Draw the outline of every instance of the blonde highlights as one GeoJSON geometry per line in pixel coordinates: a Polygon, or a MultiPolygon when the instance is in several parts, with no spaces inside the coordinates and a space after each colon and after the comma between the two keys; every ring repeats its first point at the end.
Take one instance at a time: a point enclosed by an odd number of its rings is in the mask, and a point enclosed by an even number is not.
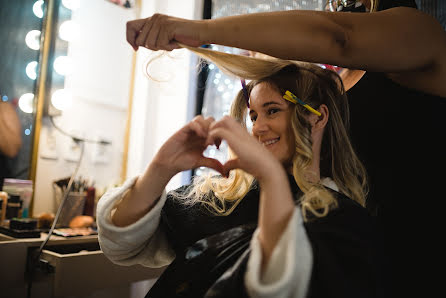
{"type": "MultiPolygon", "coordinates": [[[[329,116],[322,143],[320,171],[322,177],[331,177],[342,193],[364,206],[367,192],[367,182],[365,169],[359,160],[353,149],[348,136],[349,116],[348,103],[341,79],[336,73],[313,64],[272,58],[268,59],[261,59],[225,53],[199,48],[192,48],[181,45],[199,56],[216,64],[220,70],[229,75],[252,80],[247,84],[248,94],[258,83],[267,82],[283,95],[287,89],[316,109],[322,104],[327,105],[329,112],[329,116]]],[[[304,194],[300,199],[303,215],[306,220],[312,216],[321,217],[327,215],[329,211],[337,206],[337,201],[330,192],[319,181],[315,182],[309,169],[313,161],[311,126],[306,117],[310,112],[300,105],[295,105],[290,124],[294,135],[295,145],[295,153],[292,160],[292,170],[295,181],[304,194]]],[[[255,178],[241,170],[233,170],[229,178],[214,177],[210,176],[197,178],[190,190],[185,196],[187,204],[202,203],[215,213],[221,215],[229,215],[251,188],[255,178]]],[[[247,107],[243,94],[240,90],[232,104],[230,114],[244,126],[246,121],[247,113],[247,107]]]]}

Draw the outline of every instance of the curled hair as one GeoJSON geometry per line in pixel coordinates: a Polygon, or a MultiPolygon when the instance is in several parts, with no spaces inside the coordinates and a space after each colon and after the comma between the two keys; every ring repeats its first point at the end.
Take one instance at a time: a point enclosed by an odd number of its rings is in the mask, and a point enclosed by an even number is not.
{"type": "MultiPolygon", "coordinates": [[[[282,95],[287,89],[311,106],[316,108],[323,104],[327,106],[329,111],[329,117],[323,136],[320,160],[320,177],[331,177],[342,193],[364,206],[367,189],[366,171],[354,151],[348,136],[349,118],[349,111],[347,99],[341,78],[334,72],[309,63],[277,59],[261,59],[184,46],[204,59],[212,61],[222,71],[229,75],[251,80],[247,85],[248,94],[259,83],[266,82],[282,95]]],[[[292,159],[292,170],[295,181],[304,194],[300,199],[304,218],[308,219],[308,211],[314,216],[321,217],[337,206],[337,201],[329,191],[318,182],[314,182],[314,175],[308,170],[313,160],[311,132],[311,126],[306,117],[310,112],[299,104],[290,106],[294,110],[292,114],[291,125],[294,136],[295,153],[292,159]]],[[[186,195],[188,203],[192,204],[198,202],[204,203],[211,210],[220,215],[230,214],[236,206],[251,188],[254,178],[250,175],[241,170],[234,170],[228,179],[210,176],[197,178],[186,195]]],[[[241,90],[237,95],[231,107],[230,115],[246,127],[247,108],[243,93],[241,90]]]]}

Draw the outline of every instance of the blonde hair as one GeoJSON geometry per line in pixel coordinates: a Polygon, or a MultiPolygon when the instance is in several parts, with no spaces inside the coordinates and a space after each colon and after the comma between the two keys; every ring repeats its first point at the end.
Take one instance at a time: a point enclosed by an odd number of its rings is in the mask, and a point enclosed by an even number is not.
{"type": "MultiPolygon", "coordinates": [[[[266,82],[282,94],[288,89],[311,106],[318,107],[322,104],[327,105],[330,115],[325,130],[322,143],[320,171],[322,176],[332,178],[342,193],[364,206],[367,189],[366,171],[353,149],[348,136],[349,116],[348,103],[341,79],[335,72],[323,69],[315,64],[273,58],[263,59],[231,54],[200,48],[193,48],[181,45],[205,59],[211,61],[218,66],[220,70],[230,75],[251,80],[247,85],[248,94],[259,83],[266,82]]],[[[305,219],[309,218],[308,210],[313,216],[322,217],[328,214],[329,210],[337,206],[337,201],[329,191],[318,182],[314,183],[308,177],[308,170],[313,160],[311,133],[311,126],[305,117],[310,112],[300,105],[294,105],[292,114],[291,125],[295,141],[295,153],[292,160],[292,170],[295,181],[304,194],[300,199],[303,214],[305,219]]],[[[186,193],[174,195],[183,199],[185,204],[195,204],[199,202],[218,215],[229,215],[253,186],[254,177],[243,171],[238,169],[232,171],[228,179],[217,176],[195,177],[192,185],[186,193]]],[[[247,104],[241,89],[232,104],[230,114],[246,128],[247,104]]]]}

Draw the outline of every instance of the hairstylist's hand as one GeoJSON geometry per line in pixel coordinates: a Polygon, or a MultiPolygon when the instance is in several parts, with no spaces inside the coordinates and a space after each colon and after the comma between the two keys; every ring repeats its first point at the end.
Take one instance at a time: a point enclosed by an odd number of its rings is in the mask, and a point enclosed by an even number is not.
{"type": "Polygon", "coordinates": [[[202,36],[204,31],[206,30],[206,22],[202,20],[188,20],[160,14],[154,14],[153,16],[148,18],[135,20],[127,22],[127,40],[132,47],[137,50],[139,46],[145,47],[152,50],[168,50],[168,51],[179,48],[177,42],[179,42],[192,47],[197,47],[206,43],[202,36]]]}
{"type": "Polygon", "coordinates": [[[228,175],[230,170],[238,168],[243,170],[257,178],[259,180],[268,179],[269,175],[274,175],[276,169],[281,169],[282,166],[275,156],[270,152],[241,126],[235,119],[229,116],[225,116],[219,121],[213,122],[210,126],[207,140],[207,144],[218,144],[224,139],[237,157],[226,162],[223,166],[224,172],[224,176],[228,175]]]}
{"type": "Polygon", "coordinates": [[[166,169],[169,173],[175,174],[182,171],[200,167],[202,166],[214,169],[223,175],[223,165],[217,160],[203,156],[203,152],[207,146],[206,141],[209,127],[215,120],[211,117],[204,119],[201,115],[196,117],[167,140],[158,152],[154,159],[154,162],[166,169]]]}

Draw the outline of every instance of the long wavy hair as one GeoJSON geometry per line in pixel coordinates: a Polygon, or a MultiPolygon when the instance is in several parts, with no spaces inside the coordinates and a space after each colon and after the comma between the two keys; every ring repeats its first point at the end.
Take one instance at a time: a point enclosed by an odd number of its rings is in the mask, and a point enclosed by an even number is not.
{"type": "MultiPolygon", "coordinates": [[[[220,70],[229,75],[251,80],[247,85],[248,95],[258,83],[267,82],[282,95],[287,89],[310,105],[316,108],[325,103],[329,111],[329,116],[322,141],[320,169],[321,177],[331,177],[338,187],[340,192],[364,206],[367,192],[367,180],[365,168],[358,158],[351,144],[348,133],[349,121],[349,107],[342,81],[338,74],[330,70],[323,69],[315,64],[271,58],[267,59],[262,59],[226,53],[200,48],[193,48],[181,45],[203,58],[216,64],[220,70]]],[[[309,168],[313,160],[311,133],[311,126],[306,117],[310,112],[300,105],[293,105],[291,124],[295,142],[295,153],[292,159],[292,173],[297,184],[304,194],[300,199],[303,215],[307,219],[308,211],[315,216],[320,217],[324,216],[333,208],[337,207],[337,201],[329,191],[318,182],[312,182],[309,178],[309,168]]],[[[195,177],[191,187],[184,193],[173,194],[180,199],[187,205],[202,203],[217,215],[227,215],[231,213],[254,185],[254,177],[241,170],[232,170],[228,178],[212,175],[201,177],[195,177]]],[[[241,89],[236,96],[231,107],[230,114],[246,128],[247,106],[243,93],[241,89]]],[[[230,158],[234,156],[233,152],[229,151],[230,158]]]]}

